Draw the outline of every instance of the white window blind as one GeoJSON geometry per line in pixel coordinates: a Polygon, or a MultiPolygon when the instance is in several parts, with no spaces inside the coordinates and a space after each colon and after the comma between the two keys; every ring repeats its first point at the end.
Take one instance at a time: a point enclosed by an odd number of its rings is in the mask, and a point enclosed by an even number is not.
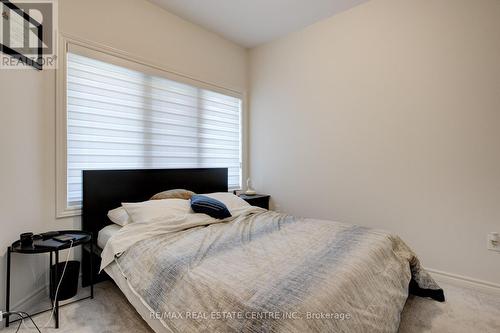
{"type": "Polygon", "coordinates": [[[67,199],[68,207],[80,206],[82,198],[82,170],[105,169],[184,168],[211,167],[226,167],[230,170],[228,182],[231,189],[240,188],[241,182],[241,99],[149,74],[145,71],[136,70],[71,52],[67,53],[67,199]]]}

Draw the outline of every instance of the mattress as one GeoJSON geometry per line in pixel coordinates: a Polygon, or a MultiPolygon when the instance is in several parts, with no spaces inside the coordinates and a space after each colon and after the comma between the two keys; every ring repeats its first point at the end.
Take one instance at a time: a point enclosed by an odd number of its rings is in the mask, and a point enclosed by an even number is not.
{"type": "Polygon", "coordinates": [[[119,231],[123,227],[121,226],[116,224],[112,224],[105,227],[99,231],[97,241],[97,245],[102,249],[103,249],[110,238],[119,231]]]}

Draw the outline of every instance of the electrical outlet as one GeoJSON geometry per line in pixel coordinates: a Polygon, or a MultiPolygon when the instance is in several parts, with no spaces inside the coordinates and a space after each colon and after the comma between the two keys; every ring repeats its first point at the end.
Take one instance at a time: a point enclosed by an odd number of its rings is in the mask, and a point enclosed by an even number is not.
{"type": "Polygon", "coordinates": [[[487,246],[488,250],[500,252],[500,236],[498,232],[493,232],[489,234],[488,233],[487,242],[487,246]]]}

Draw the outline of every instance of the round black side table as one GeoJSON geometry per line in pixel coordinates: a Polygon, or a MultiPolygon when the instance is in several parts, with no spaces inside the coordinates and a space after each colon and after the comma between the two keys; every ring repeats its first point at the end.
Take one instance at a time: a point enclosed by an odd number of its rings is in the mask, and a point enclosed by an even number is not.
{"type": "MultiPolygon", "coordinates": [[[[7,263],[6,296],[6,312],[10,312],[11,259],[11,253],[28,254],[36,254],[49,253],[50,258],[49,263],[49,272],[52,274],[51,266],[55,264],[55,277],[50,276],[50,290],[53,290],[53,281],[59,281],[58,262],[59,264],[59,251],[73,247],[89,243],[92,251],[93,246],[91,233],[77,230],[65,230],[61,231],[57,231],[58,235],[56,236],[68,235],[76,238],[71,245],[70,241],[52,246],[45,247],[32,244],[28,246],[22,245],[20,240],[15,241],[7,250],[7,263]]],[[[33,316],[44,312],[51,311],[54,306],[55,308],[54,316],[55,320],[55,329],[59,328],[59,302],[56,297],[52,302],[52,308],[31,315],[33,316]]],[[[89,298],[93,298],[94,294],[93,281],[91,281],[90,288],[90,296],[79,299],[74,302],[89,298]]],[[[93,266],[92,258],[90,261],[90,272],[92,277],[93,266]]],[[[9,316],[6,319],[6,327],[9,327],[9,316]]]]}

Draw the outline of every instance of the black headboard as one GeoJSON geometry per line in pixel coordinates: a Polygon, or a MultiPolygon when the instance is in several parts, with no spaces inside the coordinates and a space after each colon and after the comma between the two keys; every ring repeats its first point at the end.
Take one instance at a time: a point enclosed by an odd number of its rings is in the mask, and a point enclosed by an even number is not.
{"type": "Polygon", "coordinates": [[[139,202],[147,200],[156,193],[171,189],[186,189],[197,193],[228,192],[228,168],[205,168],[203,169],[158,169],[136,170],[95,170],[83,171],[83,198],[82,221],[82,230],[92,232],[94,242],[96,242],[98,233],[105,226],[111,224],[107,216],[107,211],[121,206],[121,202],[139,202]]]}

